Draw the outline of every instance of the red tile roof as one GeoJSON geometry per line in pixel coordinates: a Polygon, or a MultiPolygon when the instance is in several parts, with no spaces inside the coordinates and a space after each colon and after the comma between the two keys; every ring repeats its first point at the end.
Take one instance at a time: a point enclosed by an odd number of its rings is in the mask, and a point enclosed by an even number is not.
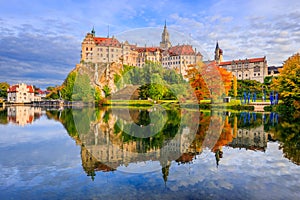
{"type": "Polygon", "coordinates": [[[106,40],[107,39],[109,38],[95,37],[93,38],[95,43],[98,44],[96,43],[100,43],[106,40]]]}
{"type": "Polygon", "coordinates": [[[17,92],[17,87],[18,89],[19,85],[13,85],[11,86],[10,86],[7,92],[17,92]]]}
{"type": "Polygon", "coordinates": [[[195,55],[195,53],[191,45],[179,45],[171,47],[168,51],[170,53],[168,54],[172,56],[183,55],[195,55]]]}
{"type": "Polygon", "coordinates": [[[233,63],[244,63],[248,62],[249,63],[259,62],[263,62],[267,59],[264,57],[260,58],[253,58],[241,60],[225,61],[220,63],[219,66],[227,65],[231,65],[233,63]]]}
{"type": "MultiPolygon", "coordinates": [[[[17,88],[19,88],[19,87],[18,83],[17,85],[13,85],[9,87],[8,92],[7,90],[8,93],[17,92],[17,88]]],[[[30,93],[34,93],[34,89],[32,85],[27,85],[28,92],[30,93]]]]}
{"type": "Polygon", "coordinates": [[[121,47],[121,45],[119,41],[115,38],[107,38],[95,37],[93,38],[96,45],[105,46],[116,46],[121,47]]]}
{"type": "Polygon", "coordinates": [[[144,52],[153,52],[160,51],[162,50],[158,47],[137,47],[136,49],[139,53],[144,52]]]}
{"type": "Polygon", "coordinates": [[[34,89],[32,85],[27,85],[27,90],[28,88],[29,93],[34,93],[34,89]]]}

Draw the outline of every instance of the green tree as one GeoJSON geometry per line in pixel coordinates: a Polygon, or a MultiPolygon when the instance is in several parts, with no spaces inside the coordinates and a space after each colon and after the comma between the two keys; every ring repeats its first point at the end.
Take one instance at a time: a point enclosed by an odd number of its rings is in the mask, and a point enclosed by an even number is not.
{"type": "Polygon", "coordinates": [[[46,89],[46,90],[51,91],[55,90],[56,87],[57,87],[59,86],[54,87],[55,86],[48,86],[46,89]]]}
{"type": "Polygon", "coordinates": [[[75,84],[73,86],[72,96],[72,100],[78,101],[89,102],[93,102],[95,98],[94,95],[94,93],[95,91],[90,82],[90,80],[87,74],[78,74],[76,78],[75,84]]]}
{"type": "Polygon", "coordinates": [[[143,84],[145,85],[140,86],[139,91],[139,97],[142,99],[148,99],[146,98],[150,97],[149,90],[150,92],[150,86],[152,85],[148,84],[143,84]]]}
{"type": "Polygon", "coordinates": [[[40,92],[37,92],[41,89],[40,88],[34,85],[33,84],[34,94],[38,94],[40,92]]]}
{"type": "MultiPolygon", "coordinates": [[[[241,97],[242,95],[243,97],[243,92],[256,92],[258,98],[261,98],[262,96],[262,88],[263,84],[255,80],[237,80],[237,96],[241,97]]],[[[231,91],[231,93],[232,95],[234,91],[231,91]]]]}
{"type": "Polygon", "coordinates": [[[293,105],[296,109],[300,110],[300,54],[298,53],[290,57],[284,62],[283,68],[284,69],[280,70],[280,74],[278,78],[273,84],[278,90],[280,94],[280,98],[283,100],[286,105],[293,105]]]}
{"type": "Polygon", "coordinates": [[[103,90],[103,91],[105,95],[105,97],[107,97],[111,95],[111,91],[108,85],[105,85],[102,90],[103,90]]]}
{"type": "Polygon", "coordinates": [[[63,84],[63,88],[61,92],[63,98],[66,100],[72,101],[72,97],[74,84],[77,76],[77,72],[76,71],[72,71],[72,73],[71,71],[65,80],[63,84]]]}
{"type": "Polygon", "coordinates": [[[6,82],[0,82],[0,97],[7,98],[7,89],[11,86],[6,82]]]}

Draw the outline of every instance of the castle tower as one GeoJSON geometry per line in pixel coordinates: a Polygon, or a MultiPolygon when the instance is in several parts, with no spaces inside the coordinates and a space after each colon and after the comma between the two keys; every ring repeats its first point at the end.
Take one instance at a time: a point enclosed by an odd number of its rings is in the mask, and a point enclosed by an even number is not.
{"type": "Polygon", "coordinates": [[[95,30],[93,25],[93,28],[91,32],[91,33],[95,38],[95,30]]]}
{"type": "Polygon", "coordinates": [[[167,161],[167,165],[163,167],[162,168],[163,180],[164,178],[165,186],[166,186],[167,181],[169,174],[169,169],[171,165],[171,162],[169,161],[167,161]]]}
{"type": "Polygon", "coordinates": [[[94,26],[92,30],[92,31],[86,34],[86,35],[82,43],[81,56],[81,61],[86,61],[90,54],[91,55],[93,51],[93,49],[96,45],[94,41],[95,33],[95,31],[94,26]]]}
{"type": "Polygon", "coordinates": [[[170,41],[169,40],[169,34],[167,30],[166,24],[166,20],[165,22],[164,29],[162,35],[162,41],[160,43],[160,48],[164,49],[165,50],[171,47],[172,46],[170,41]]]}
{"type": "Polygon", "coordinates": [[[223,61],[223,53],[222,49],[219,48],[219,45],[217,40],[215,51],[215,58],[214,59],[218,64],[223,61]]]}

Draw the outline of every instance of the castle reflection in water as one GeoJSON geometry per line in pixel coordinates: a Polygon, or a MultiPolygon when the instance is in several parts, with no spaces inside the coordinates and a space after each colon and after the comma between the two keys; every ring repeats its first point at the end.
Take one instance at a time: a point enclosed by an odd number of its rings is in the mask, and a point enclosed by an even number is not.
{"type": "Polygon", "coordinates": [[[7,117],[9,122],[22,126],[33,123],[34,120],[40,118],[42,115],[42,111],[41,107],[22,106],[16,106],[12,107],[7,107],[7,117]]]}
{"type": "MultiPolygon", "coordinates": [[[[132,136],[122,130],[128,130],[135,131],[132,126],[127,117],[123,115],[124,110],[118,109],[113,111],[109,110],[98,110],[98,119],[89,122],[89,128],[83,128],[78,126],[83,118],[92,118],[85,115],[88,112],[73,111],[73,120],[77,125],[77,130],[84,130],[72,136],[81,146],[82,165],[87,174],[93,177],[96,171],[112,171],[121,167],[125,167],[133,163],[137,164],[149,161],[153,162],[158,161],[163,171],[164,177],[167,177],[168,169],[172,160],[181,163],[190,163],[205,149],[209,149],[216,154],[217,165],[222,156],[217,155],[222,149],[223,146],[229,146],[235,148],[244,148],[250,150],[266,151],[268,139],[270,136],[264,129],[265,124],[264,120],[269,114],[242,113],[234,114],[225,114],[221,112],[215,113],[208,112],[201,113],[200,122],[194,121],[195,124],[199,123],[199,128],[193,133],[192,121],[185,120],[185,115],[192,115],[192,113],[186,113],[183,115],[179,112],[174,111],[168,114],[173,117],[173,120],[154,136],[147,138],[140,138],[132,136]],[[81,116],[78,122],[74,116],[81,116]],[[166,133],[172,129],[174,133],[168,134],[166,133]],[[179,128],[177,123],[181,123],[179,128]]],[[[131,111],[131,116],[134,122],[140,125],[144,119],[150,111],[142,111],[137,109],[131,111]]]]}
{"type": "Polygon", "coordinates": [[[266,151],[268,139],[272,137],[265,131],[266,127],[271,123],[277,122],[277,115],[271,114],[246,112],[240,113],[236,113],[204,111],[200,113],[200,116],[194,116],[193,112],[185,111],[167,111],[165,116],[166,120],[161,119],[160,113],[151,110],[131,109],[129,114],[131,119],[126,115],[127,109],[98,109],[94,110],[86,109],[43,110],[39,107],[16,106],[18,107],[7,107],[7,121],[23,126],[31,123],[46,113],[47,117],[60,121],[77,144],[81,146],[81,151],[82,165],[87,174],[93,178],[96,171],[112,171],[122,167],[126,167],[132,163],[138,164],[149,161],[154,162],[159,162],[165,180],[167,179],[169,167],[172,161],[180,163],[189,163],[206,149],[215,153],[217,165],[222,157],[222,146],[229,146],[235,148],[244,148],[249,150],[266,151]],[[137,137],[135,133],[139,132],[156,131],[156,134],[146,137],[137,137]],[[164,120],[161,130],[156,130],[155,126],[164,120]],[[154,118],[150,119],[151,112],[154,118]]]}

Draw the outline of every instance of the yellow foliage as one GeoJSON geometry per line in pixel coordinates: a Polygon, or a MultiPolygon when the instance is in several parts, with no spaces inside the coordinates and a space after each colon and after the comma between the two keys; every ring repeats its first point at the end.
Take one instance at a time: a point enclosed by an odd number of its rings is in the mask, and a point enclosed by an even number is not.
{"type": "Polygon", "coordinates": [[[300,101],[300,54],[298,53],[288,58],[284,63],[283,67],[280,71],[279,69],[280,74],[278,78],[278,80],[274,80],[274,83],[271,85],[274,86],[278,91],[279,89],[281,99],[286,103],[290,105],[296,105],[298,104],[294,102],[296,101],[300,101]]]}

